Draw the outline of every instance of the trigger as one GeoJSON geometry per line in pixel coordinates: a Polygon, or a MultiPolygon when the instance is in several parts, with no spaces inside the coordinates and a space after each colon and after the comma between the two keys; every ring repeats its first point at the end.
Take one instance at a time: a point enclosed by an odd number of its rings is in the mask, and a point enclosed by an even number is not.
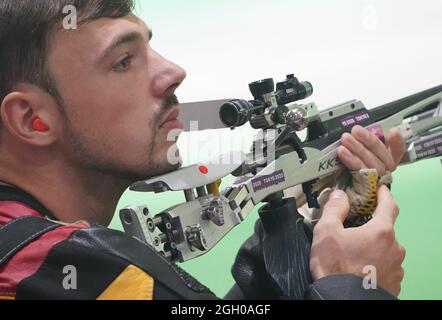
{"type": "Polygon", "coordinates": [[[319,192],[313,192],[313,183],[315,182],[307,182],[302,185],[304,194],[306,195],[307,201],[309,208],[320,208],[319,201],[318,203],[319,192]]]}

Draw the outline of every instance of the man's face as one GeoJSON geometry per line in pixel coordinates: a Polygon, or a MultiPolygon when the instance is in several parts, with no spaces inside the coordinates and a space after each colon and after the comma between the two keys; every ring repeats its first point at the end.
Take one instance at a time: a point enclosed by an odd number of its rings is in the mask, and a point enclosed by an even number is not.
{"type": "Polygon", "coordinates": [[[64,104],[63,127],[60,133],[60,148],[72,166],[112,175],[132,181],[139,180],[176,169],[179,165],[171,165],[167,160],[167,152],[176,142],[167,141],[168,131],[182,127],[178,120],[178,102],[174,94],[175,90],[185,78],[185,71],[162,57],[149,46],[150,31],[142,21],[133,15],[118,19],[103,18],[80,25],[77,30],[61,30],[57,32],[49,56],[49,68],[64,104]]]}

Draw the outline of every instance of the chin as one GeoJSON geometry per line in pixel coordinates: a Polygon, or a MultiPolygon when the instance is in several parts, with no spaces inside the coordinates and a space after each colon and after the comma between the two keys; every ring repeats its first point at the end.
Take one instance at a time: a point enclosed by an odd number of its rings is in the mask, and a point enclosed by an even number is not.
{"type": "Polygon", "coordinates": [[[168,163],[164,166],[159,167],[157,173],[156,171],[155,176],[161,175],[175,171],[181,168],[182,164],[181,162],[174,165],[168,163]]]}
{"type": "Polygon", "coordinates": [[[145,171],[145,173],[148,177],[147,179],[165,174],[172,172],[181,168],[183,160],[181,156],[178,148],[175,142],[169,144],[165,144],[160,148],[155,148],[154,153],[157,156],[145,162],[149,165],[148,166],[145,171]]]}
{"type": "Polygon", "coordinates": [[[142,179],[137,179],[137,181],[144,180],[146,180],[172,172],[177,170],[181,168],[182,164],[181,160],[179,163],[175,164],[171,164],[166,160],[167,161],[163,161],[159,164],[154,165],[154,166],[149,168],[145,174],[144,174],[142,179]]]}

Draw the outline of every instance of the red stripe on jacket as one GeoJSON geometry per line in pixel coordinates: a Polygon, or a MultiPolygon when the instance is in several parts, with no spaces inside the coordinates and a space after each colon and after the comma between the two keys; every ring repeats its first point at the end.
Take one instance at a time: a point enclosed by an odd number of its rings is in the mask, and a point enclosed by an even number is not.
{"type": "MultiPolygon", "coordinates": [[[[16,292],[17,285],[23,280],[33,275],[42,265],[52,247],[69,238],[75,231],[88,227],[87,225],[79,223],[74,225],[63,226],[48,232],[16,253],[0,270],[0,296],[9,296],[14,297],[16,292]]],[[[23,216],[27,216],[44,217],[40,213],[29,207],[21,203],[12,201],[0,201],[0,225],[3,225],[13,220],[23,216]]]]}

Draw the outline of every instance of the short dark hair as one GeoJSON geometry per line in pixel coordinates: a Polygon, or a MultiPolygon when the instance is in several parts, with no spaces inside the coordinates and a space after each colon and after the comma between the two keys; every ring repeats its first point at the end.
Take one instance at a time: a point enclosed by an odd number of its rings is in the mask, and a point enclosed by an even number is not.
{"type": "Polygon", "coordinates": [[[129,15],[134,10],[134,0],[0,0],[0,104],[18,82],[30,83],[38,86],[50,93],[60,104],[60,98],[47,66],[48,49],[50,45],[52,37],[56,31],[62,27],[62,22],[66,15],[62,11],[66,6],[71,5],[75,7],[78,15],[77,20],[78,24],[104,17],[117,18],[129,15]]]}

